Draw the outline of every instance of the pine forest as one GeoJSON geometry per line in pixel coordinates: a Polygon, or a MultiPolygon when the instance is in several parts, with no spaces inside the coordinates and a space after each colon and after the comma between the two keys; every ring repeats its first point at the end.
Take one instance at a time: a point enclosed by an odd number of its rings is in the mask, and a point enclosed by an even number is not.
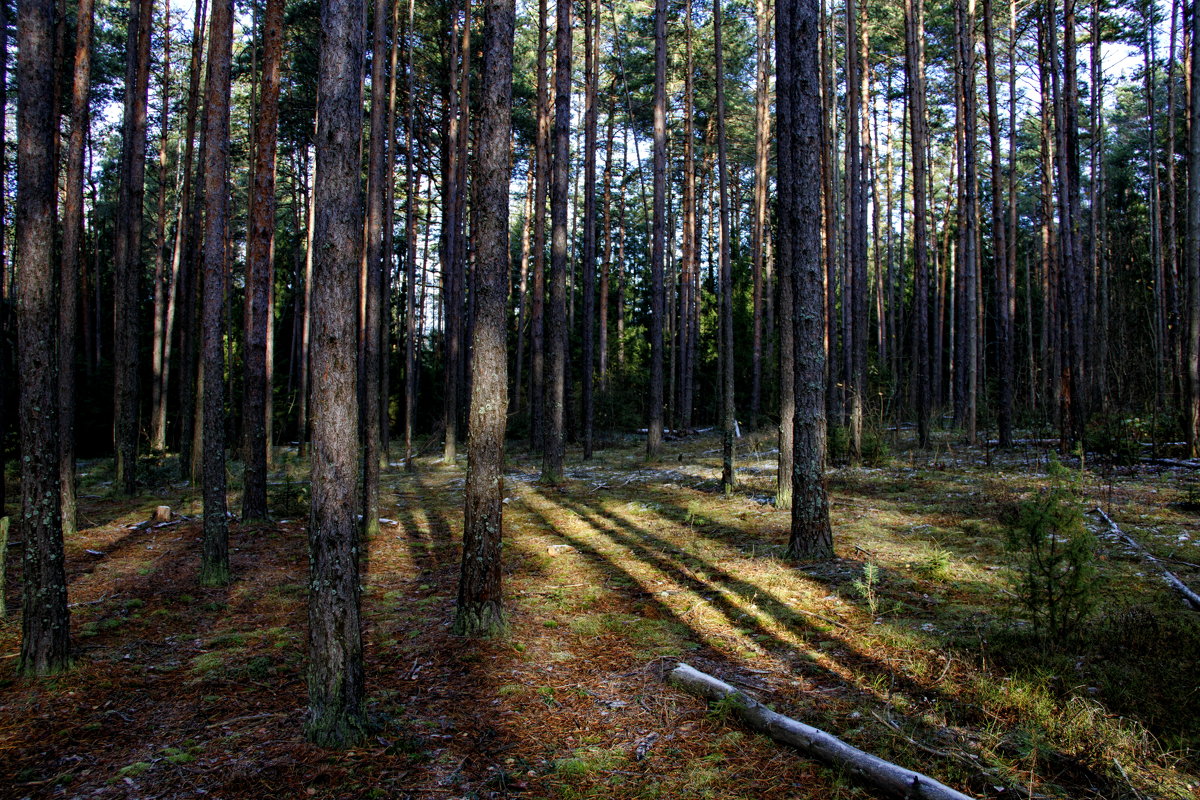
{"type": "Polygon", "coordinates": [[[0,798],[336,798],[577,800],[611,798],[1182,800],[1200,797],[1200,70],[1197,0],[0,0],[0,798]]]}

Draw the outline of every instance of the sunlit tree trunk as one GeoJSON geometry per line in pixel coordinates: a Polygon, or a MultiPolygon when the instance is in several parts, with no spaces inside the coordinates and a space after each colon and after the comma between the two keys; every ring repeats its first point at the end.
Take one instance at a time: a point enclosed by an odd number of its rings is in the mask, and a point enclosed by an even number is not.
{"type": "Polygon", "coordinates": [[[477,294],[475,322],[472,329],[471,390],[462,564],[454,631],[466,635],[488,635],[503,630],[504,620],[501,602],[501,556],[504,442],[507,409],[506,302],[509,261],[508,211],[510,162],[511,95],[515,8],[513,0],[485,0],[480,126],[475,171],[478,201],[473,222],[479,241],[473,290],[477,294]]]}
{"type": "Polygon", "coordinates": [[[724,57],[722,37],[722,15],[721,0],[714,0],[713,13],[716,96],[716,110],[719,198],[720,318],[721,381],[723,445],[722,450],[722,486],[727,495],[735,488],[734,453],[735,419],[734,396],[734,362],[732,257],[730,243],[730,211],[728,166],[727,162],[724,57]]]}
{"type": "Polygon", "coordinates": [[[595,284],[597,255],[596,232],[596,188],[597,104],[599,69],[598,5],[591,0],[585,0],[584,28],[585,70],[584,151],[582,302],[583,319],[581,376],[582,380],[582,432],[583,460],[591,459],[593,447],[594,408],[593,390],[595,353],[595,284]]]}
{"type": "Polygon", "coordinates": [[[562,482],[564,457],[567,336],[568,220],[571,68],[571,3],[562,2],[556,6],[555,89],[553,148],[550,188],[551,198],[551,261],[549,279],[549,317],[546,322],[545,430],[543,453],[542,480],[550,484],[562,482]]]}
{"type": "Polygon", "coordinates": [[[652,461],[660,457],[663,443],[664,413],[664,347],[665,277],[666,201],[666,20],[668,12],[665,0],[655,0],[654,37],[655,68],[653,112],[653,198],[651,244],[651,317],[649,326],[650,344],[650,357],[648,410],[647,458],[652,461]]]}
{"type": "Polygon", "coordinates": [[[171,72],[171,55],[170,0],[165,0],[164,5],[162,30],[163,38],[163,54],[159,88],[160,104],[158,167],[157,180],[158,188],[154,258],[152,343],[151,356],[152,367],[150,444],[153,451],[162,453],[166,448],[166,397],[164,393],[164,373],[167,367],[165,359],[167,302],[170,291],[166,260],[167,213],[166,196],[166,185],[168,170],[168,152],[171,72]]]}
{"type": "Polygon", "coordinates": [[[925,89],[924,0],[905,0],[906,66],[909,96],[908,104],[912,136],[913,214],[913,258],[914,268],[911,355],[912,377],[910,387],[913,408],[917,419],[918,442],[922,448],[930,445],[930,414],[931,404],[929,330],[929,288],[926,155],[927,125],[925,89]]]}

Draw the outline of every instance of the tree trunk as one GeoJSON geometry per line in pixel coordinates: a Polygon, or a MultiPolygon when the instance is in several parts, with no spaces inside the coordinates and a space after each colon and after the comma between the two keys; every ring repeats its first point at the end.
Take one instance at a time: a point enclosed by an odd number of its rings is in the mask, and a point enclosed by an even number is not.
{"type": "Polygon", "coordinates": [[[362,121],[362,82],[360,72],[364,51],[363,0],[322,0],[318,89],[318,115],[313,278],[312,291],[312,360],[314,373],[320,376],[312,394],[313,442],[311,508],[309,526],[308,683],[309,707],[305,728],[306,739],[324,747],[355,746],[366,735],[360,584],[358,563],[357,486],[360,475],[356,343],[358,253],[363,233],[363,204],[359,150],[362,121]]]}
{"type": "Polygon", "coordinates": [[[442,281],[444,369],[443,374],[443,419],[444,437],[443,462],[449,465],[454,464],[457,455],[459,374],[461,351],[463,300],[458,268],[459,238],[462,234],[459,216],[459,172],[467,166],[460,159],[459,139],[466,135],[460,112],[466,101],[460,94],[460,60],[463,29],[461,25],[460,11],[463,3],[469,4],[472,0],[456,0],[449,6],[450,28],[447,54],[448,76],[446,87],[446,131],[443,143],[442,281]]]}
{"type": "Polygon", "coordinates": [[[720,287],[720,344],[722,368],[722,424],[723,432],[722,483],[725,494],[731,494],[736,484],[734,465],[735,410],[734,405],[734,362],[732,261],[730,243],[730,210],[725,121],[724,58],[722,39],[722,15],[721,0],[713,0],[713,19],[716,96],[716,112],[718,151],[720,287]]]}
{"type": "Polygon", "coordinates": [[[845,326],[844,343],[846,382],[849,407],[850,447],[851,459],[854,463],[861,459],[862,430],[866,389],[865,383],[867,339],[869,328],[867,297],[867,190],[863,127],[865,119],[867,78],[865,21],[855,0],[846,4],[847,44],[847,122],[846,167],[847,200],[846,217],[846,283],[843,299],[845,326]]]}
{"type": "Polygon", "coordinates": [[[16,285],[19,382],[19,434],[21,450],[21,531],[24,539],[23,562],[22,635],[18,674],[38,676],[51,675],[70,665],[69,618],[60,511],[58,396],[54,245],[56,167],[53,156],[56,129],[52,106],[52,86],[54,81],[53,24],[53,0],[22,0],[18,12],[18,160],[16,246],[20,264],[16,285]]]}
{"type": "Polygon", "coordinates": [[[685,59],[684,94],[682,223],[681,244],[682,255],[680,305],[679,315],[680,375],[677,409],[677,425],[685,430],[691,429],[693,421],[696,342],[696,328],[693,323],[697,301],[696,289],[699,259],[696,234],[697,222],[696,174],[694,148],[695,129],[694,110],[694,70],[691,7],[685,11],[685,59]]]}
{"type": "Polygon", "coordinates": [[[126,93],[122,132],[122,154],[118,200],[117,223],[114,238],[114,357],[114,445],[116,452],[116,473],[114,485],[119,492],[132,496],[136,490],[138,427],[138,290],[141,269],[141,235],[146,144],[146,127],[152,0],[133,0],[130,5],[125,78],[126,93]]]}
{"type": "Polygon", "coordinates": [[[416,200],[419,188],[415,174],[416,145],[414,128],[416,88],[414,62],[415,22],[415,0],[408,0],[408,40],[406,44],[406,77],[407,109],[405,129],[406,153],[405,163],[406,181],[405,229],[406,234],[405,345],[405,464],[406,471],[413,471],[413,441],[417,380],[417,242],[417,227],[416,200]]]}
{"type": "Polygon", "coordinates": [[[931,406],[930,387],[929,314],[929,274],[928,261],[926,131],[924,0],[905,0],[905,14],[906,70],[909,95],[908,103],[912,136],[913,236],[913,258],[914,268],[911,355],[912,376],[910,388],[917,424],[919,446],[926,448],[930,446],[930,414],[931,406]]]}
{"type": "Polygon", "coordinates": [[[961,144],[961,204],[959,219],[958,259],[956,263],[956,386],[956,408],[959,424],[964,426],[968,442],[974,443],[976,439],[976,407],[978,372],[977,302],[978,258],[977,246],[978,200],[977,157],[977,100],[975,75],[974,0],[957,0],[956,5],[959,73],[961,77],[961,111],[957,124],[961,144]]]}
{"type": "Polygon", "coordinates": [[[163,55],[159,89],[161,108],[159,127],[159,145],[157,182],[158,188],[154,258],[152,344],[151,357],[152,365],[150,445],[153,451],[161,453],[166,450],[166,398],[163,392],[163,374],[166,367],[164,359],[166,331],[166,304],[169,293],[166,259],[166,236],[167,228],[166,185],[168,165],[168,149],[170,106],[170,0],[165,0],[163,16],[163,55]]]}
{"type": "Polygon", "coordinates": [[[247,240],[243,408],[245,477],[242,510],[243,521],[265,520],[268,516],[266,483],[269,441],[267,435],[267,399],[271,389],[267,373],[268,352],[271,346],[268,336],[268,321],[272,311],[270,300],[274,276],[272,260],[275,225],[275,158],[276,154],[284,5],[283,0],[268,0],[263,21],[263,53],[260,102],[255,119],[255,159],[253,168],[247,240]]]}
{"type": "Polygon", "coordinates": [[[782,272],[790,268],[793,280],[795,364],[793,377],[795,398],[792,518],[788,552],[795,559],[820,559],[834,556],[824,476],[825,420],[824,410],[823,281],[821,265],[820,166],[821,110],[819,52],[819,13],[817,0],[778,0],[776,15],[778,140],[779,234],[779,258],[782,272]]]}
{"type": "Polygon", "coordinates": [[[567,219],[569,190],[569,164],[571,61],[571,4],[563,2],[556,6],[556,15],[554,150],[551,180],[551,265],[549,279],[550,306],[547,324],[547,374],[545,384],[545,438],[543,450],[542,480],[550,484],[560,483],[563,478],[565,397],[566,390],[567,304],[566,285],[568,265],[567,219]]]}
{"type": "Polygon", "coordinates": [[[514,0],[485,0],[481,109],[475,178],[477,201],[473,225],[479,240],[473,289],[476,296],[476,318],[472,327],[471,390],[462,562],[454,631],[461,635],[479,636],[502,632],[504,625],[501,597],[501,557],[504,443],[507,407],[506,302],[509,265],[509,193],[513,52],[515,12],[514,0]]]}
{"type": "Polygon", "coordinates": [[[374,0],[371,88],[370,137],[368,160],[367,207],[365,252],[366,280],[365,308],[360,333],[363,357],[363,374],[359,376],[362,402],[360,432],[363,445],[362,473],[362,529],[365,537],[370,538],[379,532],[379,481],[382,444],[380,423],[381,385],[383,288],[385,267],[384,236],[386,184],[391,178],[391,172],[387,167],[386,92],[387,0],[374,0]]]}
{"type": "Polygon", "coordinates": [[[530,418],[531,452],[543,452],[545,443],[545,399],[546,395],[545,374],[545,255],[546,243],[545,220],[546,197],[550,174],[550,122],[549,78],[547,74],[548,40],[548,0],[539,0],[538,8],[537,97],[537,122],[535,153],[536,167],[533,228],[534,272],[531,308],[531,355],[530,418]]]}
{"type": "Polygon", "coordinates": [[[597,102],[600,59],[598,22],[599,18],[598,7],[593,0],[585,0],[584,28],[585,34],[584,187],[582,290],[583,331],[582,342],[582,431],[583,459],[590,460],[593,448],[594,406],[593,396],[595,317],[595,283],[597,254],[596,237],[596,176],[597,102]]]}
{"type": "Polygon", "coordinates": [[[63,220],[58,332],[59,470],[61,493],[62,530],[64,538],[76,532],[75,406],[76,346],[82,257],[84,156],[89,120],[90,78],[94,8],[93,0],[81,0],[78,7],[71,105],[71,130],[68,149],[63,220]]]}
{"type": "Polygon", "coordinates": [[[229,165],[229,132],[233,13],[233,0],[213,0],[205,100],[206,104],[204,178],[204,204],[203,357],[203,481],[204,527],[200,581],[202,585],[222,585],[230,581],[226,487],[223,341],[225,333],[225,306],[229,201],[228,179],[229,165]]]}
{"type": "Polygon", "coordinates": [[[1188,320],[1189,436],[1190,453],[1193,458],[1200,455],[1200,59],[1195,51],[1196,43],[1200,43],[1200,14],[1193,8],[1190,19],[1193,49],[1190,67],[1191,80],[1188,143],[1188,205],[1186,251],[1189,294],[1188,320]]]}
{"type": "Polygon", "coordinates": [[[755,133],[755,167],[751,245],[753,281],[753,308],[752,381],[750,414],[752,422],[757,424],[761,411],[761,390],[763,365],[765,236],[768,223],[767,201],[769,177],[770,119],[770,92],[769,79],[770,57],[770,8],[768,0],[755,0],[756,40],[755,133]]]}
{"type": "Polygon", "coordinates": [[[666,201],[666,70],[667,63],[666,20],[668,12],[666,0],[655,0],[654,37],[655,64],[653,126],[654,145],[653,154],[653,226],[651,235],[651,317],[649,326],[651,357],[649,378],[647,459],[655,462],[661,455],[663,436],[664,347],[665,275],[666,201]]]}

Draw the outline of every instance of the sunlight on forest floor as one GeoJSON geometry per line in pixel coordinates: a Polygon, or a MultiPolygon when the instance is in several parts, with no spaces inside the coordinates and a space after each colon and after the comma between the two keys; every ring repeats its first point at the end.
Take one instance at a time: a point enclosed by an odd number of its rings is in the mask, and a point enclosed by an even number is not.
{"type": "MultiPolygon", "coordinates": [[[[106,497],[107,462],[82,464],[81,533],[67,542],[76,668],[42,684],[14,679],[20,615],[0,624],[0,776],[0,797],[176,797],[204,791],[215,797],[843,798],[872,796],[845,776],[800,758],[662,682],[671,665],[683,659],[748,691],[777,710],[981,797],[1192,797],[1200,783],[1196,746],[1200,733],[1200,625],[1150,567],[1087,516],[1099,539],[1100,603],[1076,640],[1049,644],[1035,635],[1014,595],[1015,556],[1005,548],[1006,519],[1017,500],[1050,484],[1048,450],[1028,444],[1009,453],[961,446],[947,433],[934,452],[910,450],[903,434],[875,467],[837,467],[828,473],[837,561],[797,566],[784,559],[790,516],[772,504],[775,475],[773,437],[767,431],[739,441],[739,490],[721,495],[719,440],[710,434],[673,440],[661,465],[646,466],[640,438],[621,439],[584,466],[571,450],[565,487],[538,484],[538,461],[511,449],[506,484],[504,570],[510,635],[477,644],[448,634],[456,589],[465,459],[452,468],[422,458],[413,474],[397,465],[383,474],[383,526],[364,558],[363,603],[372,740],[355,752],[329,753],[303,744],[306,468],[291,451],[280,451],[271,485],[275,524],[232,527],[234,584],[220,589],[198,588],[199,500],[162,462],[148,477],[165,485],[128,502],[106,497]],[[159,527],[141,524],[160,503],[188,517],[159,527]]],[[[1100,467],[1085,474],[1078,489],[1083,508],[1101,507],[1190,584],[1200,589],[1200,538],[1194,489],[1179,470],[1100,467]]],[[[18,605],[19,568],[14,558],[10,608],[18,605]]]]}

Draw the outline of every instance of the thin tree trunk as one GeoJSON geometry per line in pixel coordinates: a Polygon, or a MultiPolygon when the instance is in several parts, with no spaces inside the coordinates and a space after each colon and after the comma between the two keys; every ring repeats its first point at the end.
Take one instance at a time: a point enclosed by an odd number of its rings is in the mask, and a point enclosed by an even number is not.
{"type": "Polygon", "coordinates": [[[551,265],[549,279],[550,306],[547,324],[547,374],[545,384],[545,438],[543,450],[542,480],[553,485],[563,480],[565,395],[566,383],[568,242],[567,237],[569,182],[570,95],[571,85],[571,4],[563,2],[557,5],[556,16],[554,149],[551,182],[551,265]]]}
{"type": "Polygon", "coordinates": [[[414,28],[415,0],[409,0],[406,51],[406,78],[407,108],[405,132],[406,152],[405,166],[406,174],[406,255],[405,324],[405,469],[413,472],[413,440],[417,382],[417,264],[417,216],[416,203],[419,187],[415,174],[416,146],[414,120],[416,115],[414,53],[415,32],[414,28]]]}
{"type": "Polygon", "coordinates": [[[363,445],[362,474],[362,529],[365,537],[370,538],[379,532],[379,484],[382,437],[380,424],[381,384],[383,289],[385,265],[384,238],[386,184],[391,178],[391,172],[387,167],[386,94],[387,14],[388,6],[385,0],[374,0],[371,89],[370,136],[368,160],[368,179],[365,253],[366,273],[365,310],[361,330],[363,361],[363,373],[360,377],[362,402],[360,428],[363,445]]]}
{"type": "Polygon", "coordinates": [[[312,397],[313,424],[312,495],[309,528],[310,583],[307,685],[310,704],[304,732],[308,740],[325,747],[350,747],[366,737],[365,702],[358,547],[357,494],[360,460],[356,346],[357,277],[363,229],[363,204],[359,150],[362,121],[362,83],[360,72],[364,51],[363,0],[321,0],[318,115],[314,242],[320,245],[314,253],[312,292],[312,362],[319,379],[312,397]]]}
{"type": "Polygon", "coordinates": [[[459,83],[461,40],[460,3],[468,3],[472,0],[457,0],[449,7],[450,27],[447,56],[448,78],[446,89],[446,131],[443,143],[443,153],[442,280],[444,369],[443,374],[443,419],[444,437],[443,460],[445,464],[454,464],[457,453],[457,441],[460,346],[461,342],[462,295],[458,280],[458,239],[461,234],[461,225],[458,216],[459,170],[466,167],[459,159],[459,138],[466,135],[461,123],[460,111],[465,99],[460,96],[459,83]]]}
{"type": "Polygon", "coordinates": [[[664,355],[663,316],[665,308],[666,168],[666,20],[668,12],[665,0],[655,0],[654,37],[655,64],[653,126],[654,143],[653,158],[653,226],[651,234],[651,318],[649,327],[651,353],[649,378],[647,460],[656,461],[661,455],[664,423],[663,412],[664,355]]]}
{"type": "Polygon", "coordinates": [[[152,451],[163,452],[166,448],[166,397],[164,393],[164,381],[166,342],[166,305],[169,292],[166,259],[167,208],[166,203],[166,183],[168,168],[168,147],[171,69],[170,54],[171,37],[170,26],[170,0],[164,0],[163,23],[163,60],[159,94],[161,105],[157,181],[158,187],[155,244],[153,327],[152,349],[151,422],[150,442],[152,451]]]}
{"type": "Polygon", "coordinates": [[[736,484],[734,465],[735,410],[734,405],[734,358],[732,261],[730,243],[730,209],[725,120],[724,57],[722,37],[722,13],[721,0],[713,0],[713,19],[716,95],[716,115],[718,150],[720,281],[720,326],[722,362],[722,424],[723,432],[722,485],[726,494],[731,494],[736,484]]]}
{"type": "Polygon", "coordinates": [[[55,75],[53,45],[53,3],[49,0],[22,0],[18,12],[18,161],[16,242],[20,268],[17,272],[16,295],[19,379],[20,383],[18,416],[21,451],[21,529],[25,543],[23,554],[22,638],[17,673],[41,677],[66,669],[70,663],[69,620],[60,510],[58,391],[56,342],[58,313],[55,303],[54,226],[55,222],[55,163],[53,157],[56,128],[52,105],[52,87],[55,75]]]}
{"type": "Polygon", "coordinates": [[[681,373],[677,413],[679,427],[689,431],[693,425],[696,340],[696,328],[693,323],[697,304],[697,285],[699,258],[696,233],[698,223],[697,219],[696,176],[694,148],[695,131],[694,108],[694,71],[691,8],[685,10],[685,52],[683,152],[682,231],[682,262],[680,324],[681,373]]]}
{"type": "Polygon", "coordinates": [[[593,396],[595,331],[595,279],[597,255],[596,234],[596,171],[597,105],[599,66],[599,33],[597,25],[600,16],[594,0],[585,0],[584,26],[585,34],[584,188],[582,290],[583,331],[582,342],[582,432],[583,460],[590,460],[593,451],[594,400],[593,396]]]}
{"type": "Polygon", "coordinates": [[[509,265],[509,237],[508,220],[512,78],[515,7],[513,0],[485,0],[481,110],[475,179],[478,191],[474,222],[479,242],[473,291],[477,295],[475,323],[472,328],[471,393],[462,562],[454,631],[465,636],[491,635],[504,629],[504,617],[501,602],[501,556],[504,443],[507,405],[506,300],[509,265]]]}
{"type": "Polygon", "coordinates": [[[546,242],[545,219],[546,197],[550,174],[550,132],[551,118],[547,69],[548,47],[548,0],[538,0],[537,102],[537,123],[535,152],[536,168],[533,229],[534,268],[533,291],[531,306],[531,354],[530,417],[531,451],[540,452],[544,450],[545,440],[545,305],[545,258],[546,242]]]}
{"type": "Polygon", "coordinates": [[[247,243],[243,401],[243,415],[245,475],[242,508],[242,520],[265,520],[268,516],[266,483],[269,441],[267,434],[267,400],[272,388],[268,379],[267,362],[271,344],[268,334],[268,320],[272,313],[270,299],[274,276],[272,257],[275,226],[275,172],[284,8],[283,0],[267,0],[263,24],[263,53],[260,102],[255,119],[255,157],[252,176],[247,243]]]}
{"type": "Polygon", "coordinates": [[[929,287],[927,209],[926,126],[924,0],[905,0],[906,70],[910,97],[908,105],[911,122],[912,140],[914,281],[913,285],[912,368],[911,390],[913,407],[916,413],[919,446],[926,448],[930,446],[930,414],[931,404],[929,330],[929,287]]]}
{"type": "Polygon", "coordinates": [[[81,268],[83,252],[83,201],[84,157],[89,119],[90,77],[94,7],[92,0],[81,0],[78,7],[71,101],[71,130],[68,149],[63,220],[58,329],[59,470],[62,529],[64,538],[76,532],[75,450],[76,350],[81,268]]]}
{"type": "Polygon", "coordinates": [[[125,85],[133,89],[126,92],[122,133],[122,153],[116,230],[114,240],[114,445],[116,452],[116,474],[114,485],[118,491],[131,496],[136,490],[138,422],[138,287],[141,270],[141,237],[146,141],[146,127],[152,0],[135,0],[130,4],[125,85]]]}
{"type": "Polygon", "coordinates": [[[820,559],[834,556],[823,469],[825,452],[823,314],[820,220],[820,162],[821,115],[819,51],[819,14],[817,0],[778,0],[776,15],[778,140],[779,238],[781,273],[789,268],[782,264],[788,261],[792,273],[795,309],[794,315],[795,369],[793,376],[796,405],[794,420],[795,452],[792,474],[793,497],[788,555],[797,559],[820,559]]]}
{"type": "Polygon", "coordinates": [[[1189,437],[1190,453],[1193,458],[1200,455],[1200,58],[1196,58],[1195,43],[1200,42],[1200,13],[1193,7],[1190,20],[1193,49],[1190,67],[1190,98],[1188,144],[1188,204],[1186,252],[1189,293],[1188,316],[1188,333],[1189,437]]]}
{"type": "Polygon", "coordinates": [[[761,413],[762,372],[763,367],[765,234],[768,221],[767,201],[769,174],[768,170],[770,139],[770,94],[769,77],[771,41],[769,36],[770,24],[770,8],[768,0],[755,0],[756,37],[755,134],[755,167],[751,245],[753,292],[753,332],[752,355],[751,419],[756,425],[761,413]]]}
{"type": "Polygon", "coordinates": [[[1013,383],[1015,379],[1012,323],[1008,293],[1010,285],[1005,209],[1003,199],[1004,184],[1001,163],[1001,152],[993,11],[992,0],[984,0],[985,64],[986,74],[991,171],[992,233],[993,246],[992,250],[995,285],[994,297],[996,312],[998,379],[998,422],[1000,447],[1012,446],[1013,383]]]}

